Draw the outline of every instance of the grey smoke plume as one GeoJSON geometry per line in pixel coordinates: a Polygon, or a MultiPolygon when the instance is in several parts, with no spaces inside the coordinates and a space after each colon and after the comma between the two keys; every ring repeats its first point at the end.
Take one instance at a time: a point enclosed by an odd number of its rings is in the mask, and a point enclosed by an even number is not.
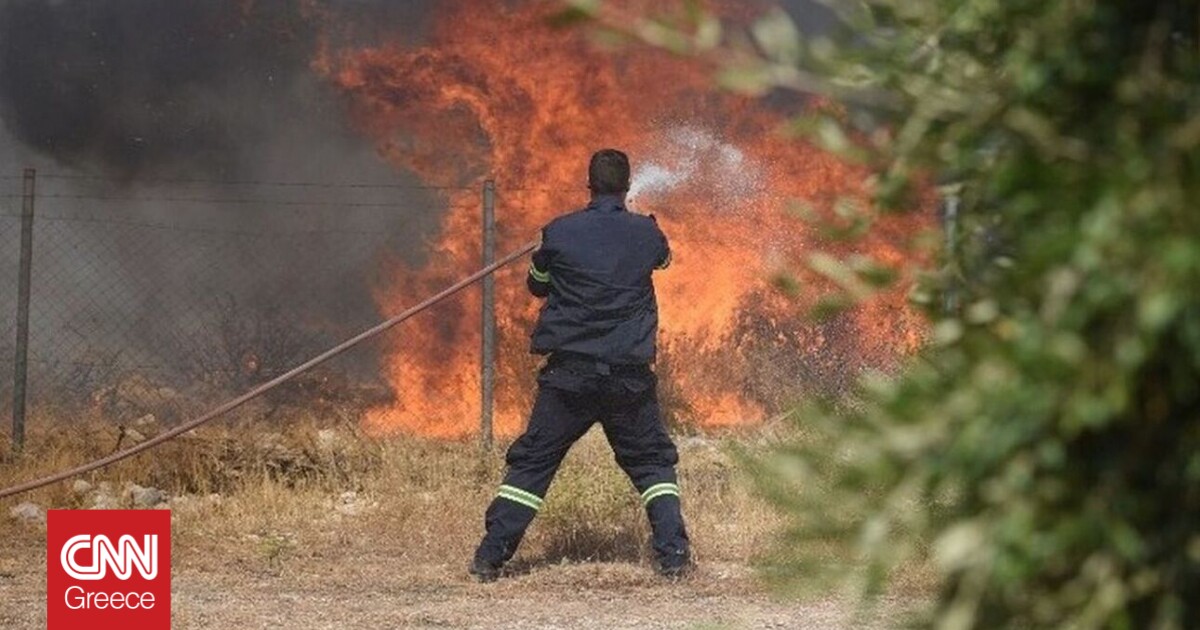
{"type": "MultiPolygon", "coordinates": [[[[339,115],[337,98],[319,86],[309,66],[317,47],[319,26],[296,0],[209,0],[202,2],[165,2],[161,0],[0,0],[0,116],[13,138],[65,165],[102,168],[106,173],[132,179],[139,176],[186,173],[225,177],[242,173],[256,164],[253,148],[277,140],[282,131],[298,131],[317,123],[319,132],[342,127],[341,119],[321,130],[320,123],[339,115]]],[[[363,24],[419,25],[424,3],[353,2],[332,13],[339,19],[363,24]],[[405,5],[408,16],[393,6],[405,5]]]]}
{"type": "Polygon", "coordinates": [[[280,113],[282,95],[310,55],[314,39],[313,29],[288,3],[250,4],[244,9],[231,0],[200,2],[163,2],[158,0],[68,1],[8,0],[0,11],[0,114],[15,138],[63,163],[75,165],[94,163],[114,174],[131,178],[146,171],[186,170],[225,175],[243,168],[241,148],[263,142],[267,131],[258,124],[280,113]]]}
{"type": "MultiPolygon", "coordinates": [[[[435,227],[443,203],[410,175],[395,170],[378,157],[372,141],[351,128],[340,94],[310,68],[323,25],[296,0],[0,0],[0,336],[0,349],[10,358],[16,266],[20,182],[10,179],[28,165],[40,169],[35,237],[32,355],[40,377],[32,383],[34,394],[59,395],[49,381],[113,358],[121,373],[158,365],[178,378],[201,357],[210,362],[231,333],[221,328],[238,321],[246,328],[233,337],[295,336],[288,342],[292,354],[301,354],[379,319],[372,293],[385,257],[419,261],[422,243],[435,227]],[[302,187],[233,184],[229,182],[312,182],[302,187]]],[[[419,39],[431,2],[340,1],[319,17],[333,21],[347,44],[419,39]]],[[[0,361],[0,399],[11,380],[11,360],[0,361]]],[[[355,358],[371,372],[369,353],[355,358]]],[[[292,363],[304,356],[277,356],[278,361],[292,363]]]]}

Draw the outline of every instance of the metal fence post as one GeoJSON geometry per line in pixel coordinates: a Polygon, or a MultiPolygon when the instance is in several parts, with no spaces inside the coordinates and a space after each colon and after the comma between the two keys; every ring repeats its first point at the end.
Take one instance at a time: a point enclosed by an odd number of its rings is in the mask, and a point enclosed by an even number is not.
{"type": "MultiPolygon", "coordinates": [[[[489,274],[482,280],[482,337],[481,360],[481,444],[485,450],[491,450],[493,442],[493,422],[495,375],[496,329],[495,304],[495,282],[493,274],[489,274]]],[[[483,190],[483,214],[482,227],[483,233],[482,262],[485,267],[492,264],[495,259],[496,226],[495,221],[495,184],[493,180],[486,180],[483,190]]]]}
{"type": "Polygon", "coordinates": [[[12,447],[15,454],[24,448],[25,430],[28,357],[29,318],[31,291],[32,239],[36,184],[36,170],[31,168],[24,169],[23,188],[22,222],[19,271],[18,303],[16,329],[16,348],[14,362],[14,383],[12,409],[12,447]]]}

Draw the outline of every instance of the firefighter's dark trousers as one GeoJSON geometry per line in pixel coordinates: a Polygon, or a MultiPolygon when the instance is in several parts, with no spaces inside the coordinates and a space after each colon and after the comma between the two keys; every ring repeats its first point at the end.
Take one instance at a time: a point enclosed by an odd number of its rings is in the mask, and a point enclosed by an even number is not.
{"type": "Polygon", "coordinates": [[[548,488],[567,450],[596,422],[600,422],[620,466],[628,475],[641,496],[652,530],[652,548],[663,565],[687,559],[688,539],[682,518],[675,466],[679,457],[662,421],[656,390],[656,376],[648,366],[610,366],[583,358],[553,356],[538,377],[539,390],[526,432],[514,442],[507,454],[508,471],[496,497],[485,514],[486,534],[476,553],[476,560],[499,566],[511,558],[533,518],[541,508],[548,488]]]}

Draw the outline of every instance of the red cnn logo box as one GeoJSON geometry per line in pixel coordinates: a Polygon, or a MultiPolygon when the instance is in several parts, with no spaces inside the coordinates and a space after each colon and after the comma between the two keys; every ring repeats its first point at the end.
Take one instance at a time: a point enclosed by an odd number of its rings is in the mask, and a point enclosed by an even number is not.
{"type": "Polygon", "coordinates": [[[170,512],[166,510],[127,511],[49,510],[47,516],[47,630],[64,630],[78,628],[132,630],[170,629],[171,582],[170,577],[170,512]]]}

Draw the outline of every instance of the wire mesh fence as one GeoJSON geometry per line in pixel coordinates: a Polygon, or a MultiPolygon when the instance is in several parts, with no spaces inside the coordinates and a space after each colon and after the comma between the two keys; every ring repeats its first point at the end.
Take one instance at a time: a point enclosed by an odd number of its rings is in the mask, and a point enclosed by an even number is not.
{"type": "MultiPolygon", "coordinates": [[[[91,418],[130,427],[149,417],[167,424],[189,419],[280,374],[480,268],[483,190],[386,184],[195,180],[123,181],[39,173],[34,208],[27,400],[31,427],[55,419],[91,418]]],[[[531,404],[539,358],[529,354],[527,332],[538,306],[524,294],[524,267],[512,266],[497,274],[494,397],[487,398],[479,368],[482,334],[478,288],[436,307],[423,316],[253,401],[247,419],[341,418],[368,428],[410,430],[429,436],[464,437],[478,431],[488,415],[480,399],[495,400],[497,432],[504,437],[517,433],[531,404]]],[[[17,176],[0,176],[0,422],[7,429],[12,412],[23,181],[17,176]]],[[[683,385],[728,358],[704,346],[706,339],[683,336],[663,345],[659,370],[664,409],[677,425],[696,417],[683,385]]],[[[519,243],[534,235],[516,232],[544,207],[569,208],[583,197],[580,190],[519,187],[498,186],[495,199],[499,243],[519,243]]],[[[758,352],[752,342],[778,338],[776,324],[740,315],[732,342],[758,352]]],[[[785,383],[796,370],[781,359],[763,381],[785,383]]],[[[773,402],[777,390],[765,388],[752,400],[773,402]]],[[[830,339],[837,330],[825,328],[810,335],[830,339]]],[[[827,352],[838,367],[846,362],[827,352]]]]}
{"type": "MultiPolygon", "coordinates": [[[[28,402],[31,413],[88,414],[119,423],[132,423],[149,415],[168,423],[212,405],[221,396],[242,391],[280,373],[381,319],[376,300],[381,260],[419,258],[422,240],[445,210],[443,191],[413,186],[308,182],[224,182],[185,180],[140,183],[135,192],[124,182],[39,174],[36,194],[30,312],[28,402]]],[[[11,412],[22,197],[20,177],[0,181],[0,408],[6,425],[11,412]]],[[[384,386],[374,383],[380,350],[378,345],[353,352],[279,393],[295,405],[368,405],[389,394],[384,386]]]]}

